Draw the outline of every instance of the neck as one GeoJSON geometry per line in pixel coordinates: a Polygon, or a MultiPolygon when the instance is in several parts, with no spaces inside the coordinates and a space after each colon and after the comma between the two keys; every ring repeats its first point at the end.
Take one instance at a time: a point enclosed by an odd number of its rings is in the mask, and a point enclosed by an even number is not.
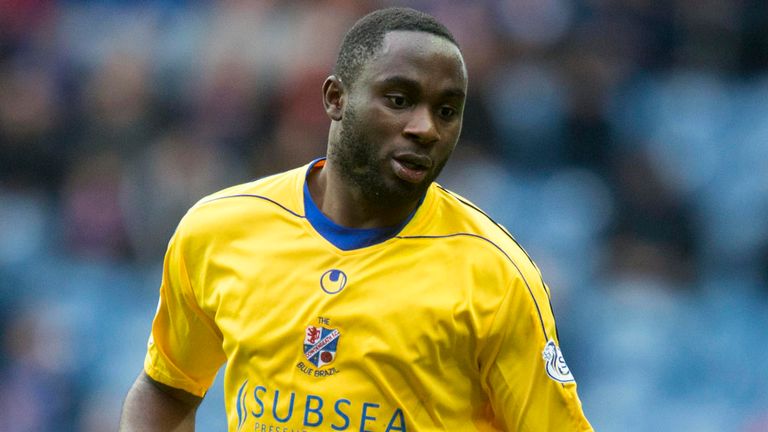
{"type": "Polygon", "coordinates": [[[342,179],[330,160],[326,160],[322,168],[312,170],[307,178],[308,186],[313,201],[323,214],[337,224],[349,228],[375,228],[395,226],[406,220],[419,204],[418,200],[398,206],[384,205],[373,197],[367,196],[361,188],[342,179]]]}

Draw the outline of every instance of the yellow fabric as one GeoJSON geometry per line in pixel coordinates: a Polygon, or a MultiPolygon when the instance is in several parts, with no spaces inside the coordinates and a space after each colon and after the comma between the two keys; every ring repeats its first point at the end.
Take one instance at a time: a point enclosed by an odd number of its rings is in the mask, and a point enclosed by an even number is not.
{"type": "Polygon", "coordinates": [[[464,200],[433,184],[413,218],[396,237],[372,246],[348,251],[339,250],[316,232],[304,216],[303,187],[307,167],[228,189],[203,199],[186,214],[169,244],[159,302],[144,368],[152,378],[202,397],[222,364],[227,363],[224,385],[229,431],[353,430],[360,431],[573,431],[592,430],[581,409],[574,382],[560,383],[548,375],[542,354],[548,341],[558,342],[548,295],[537,269],[512,237],[464,200]],[[310,360],[305,354],[307,340],[333,340],[319,355],[310,360]]]}

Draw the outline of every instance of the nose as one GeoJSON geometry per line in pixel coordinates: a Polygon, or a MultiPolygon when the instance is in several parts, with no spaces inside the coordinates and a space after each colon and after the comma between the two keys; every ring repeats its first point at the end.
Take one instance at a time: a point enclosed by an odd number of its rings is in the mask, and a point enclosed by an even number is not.
{"type": "Polygon", "coordinates": [[[412,113],[402,133],[408,138],[421,144],[431,144],[439,140],[439,134],[431,110],[425,106],[416,106],[412,111],[412,113]]]}

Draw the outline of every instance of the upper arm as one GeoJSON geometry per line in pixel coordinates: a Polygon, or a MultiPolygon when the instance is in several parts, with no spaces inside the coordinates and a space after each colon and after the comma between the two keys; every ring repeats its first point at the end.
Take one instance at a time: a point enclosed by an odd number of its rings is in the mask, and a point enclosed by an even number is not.
{"type": "Polygon", "coordinates": [[[183,390],[171,387],[154,380],[143,371],[136,380],[130,390],[124,403],[120,422],[120,432],[145,431],[194,431],[195,415],[197,408],[203,399],[183,390]]]}
{"type": "Polygon", "coordinates": [[[539,277],[524,277],[522,273],[520,277],[514,280],[500,306],[490,331],[489,342],[483,353],[483,374],[497,421],[505,425],[507,430],[546,430],[575,431],[592,430],[584,415],[576,390],[576,384],[567,368],[558,347],[554,317],[550,308],[548,295],[539,277]]]}
{"type": "Polygon", "coordinates": [[[199,305],[191,281],[195,267],[189,268],[185,256],[185,246],[182,234],[178,230],[170,242],[165,259],[158,308],[153,322],[144,365],[145,373],[155,381],[173,388],[181,389],[201,398],[212,384],[217,372],[226,359],[222,346],[222,336],[213,319],[204,312],[199,305]]]}
{"type": "Polygon", "coordinates": [[[202,397],[197,396],[182,389],[172,387],[155,380],[144,372],[142,372],[137,380],[140,381],[140,385],[144,387],[150,386],[170,397],[174,400],[181,403],[181,405],[194,409],[195,409],[199,406],[203,399],[202,397]]]}

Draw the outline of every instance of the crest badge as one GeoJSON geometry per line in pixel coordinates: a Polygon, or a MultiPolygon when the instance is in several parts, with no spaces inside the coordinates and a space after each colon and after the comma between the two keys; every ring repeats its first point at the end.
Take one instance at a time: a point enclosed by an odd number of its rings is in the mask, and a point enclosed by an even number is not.
{"type": "Polygon", "coordinates": [[[305,331],[305,336],[303,348],[305,358],[316,367],[320,368],[334,361],[336,355],[339,338],[341,337],[339,330],[320,326],[308,326],[305,331]]]}
{"type": "Polygon", "coordinates": [[[563,383],[574,382],[575,380],[570,371],[567,365],[560,349],[551,338],[545,346],[542,354],[545,364],[545,370],[549,377],[558,382],[563,383]]]}

